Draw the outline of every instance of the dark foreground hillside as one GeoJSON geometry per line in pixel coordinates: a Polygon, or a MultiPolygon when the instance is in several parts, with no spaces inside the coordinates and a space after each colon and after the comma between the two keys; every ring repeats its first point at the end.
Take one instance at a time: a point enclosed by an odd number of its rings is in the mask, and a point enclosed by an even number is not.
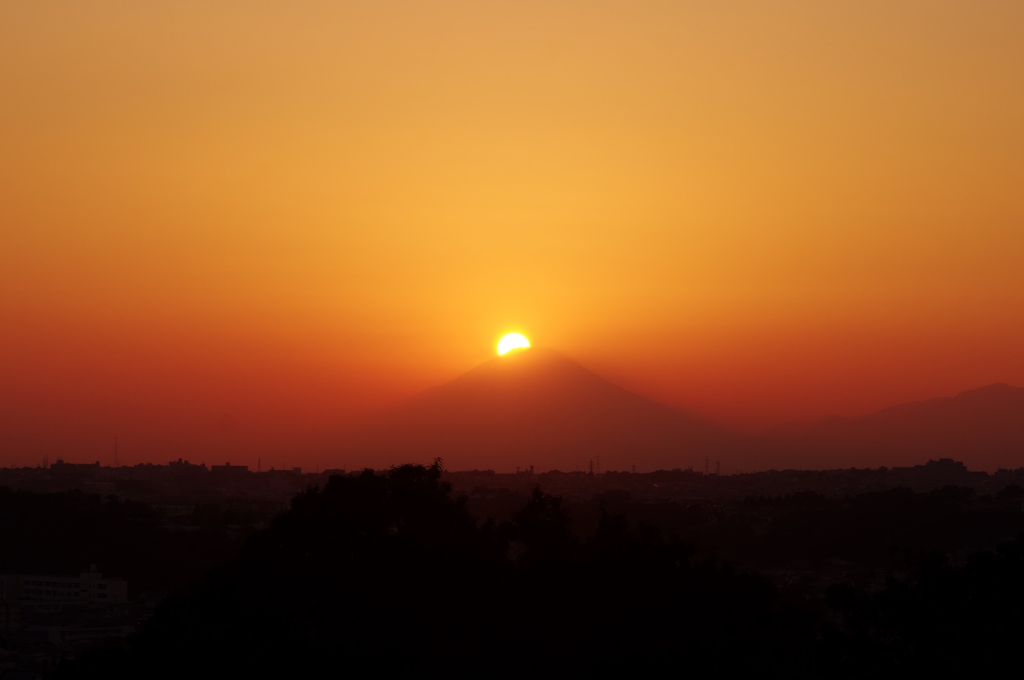
{"type": "MultiPolygon", "coordinates": [[[[911,539],[925,527],[949,522],[951,535],[989,525],[993,534],[1019,526],[1019,505],[986,501],[972,510],[969,490],[927,494],[897,492],[834,502],[810,495],[744,504],[751,517],[775,527],[725,541],[762,550],[761,557],[740,559],[763,576],[696,556],[693,548],[650,524],[630,524],[630,516],[652,520],[658,514],[596,501],[595,522],[581,539],[561,501],[537,491],[501,522],[477,520],[441,480],[441,467],[403,466],[386,473],[331,478],[324,488],[305,491],[265,530],[251,536],[239,555],[195,586],[168,599],[128,642],[94,650],[59,668],[55,677],[192,677],[353,675],[502,676],[586,676],[666,672],[697,676],[747,674],[752,677],[867,678],[985,672],[1015,661],[1016,642],[1024,632],[1024,544],[1019,540],[951,560],[947,549],[962,541],[919,539],[896,559],[894,540],[911,539]],[[847,558],[862,560],[882,579],[828,578],[820,588],[791,586],[770,579],[775,562],[820,560],[847,545],[847,558]]],[[[828,571],[835,560],[808,567],[828,571]]],[[[684,521],[671,534],[686,533],[684,521]]]]}

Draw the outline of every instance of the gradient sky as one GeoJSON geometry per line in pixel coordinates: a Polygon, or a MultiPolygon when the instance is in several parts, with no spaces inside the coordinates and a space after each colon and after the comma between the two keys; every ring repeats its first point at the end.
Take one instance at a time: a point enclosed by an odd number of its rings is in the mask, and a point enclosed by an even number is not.
{"type": "Polygon", "coordinates": [[[0,465],[56,458],[109,462],[116,435],[123,463],[174,458],[283,466],[306,463],[339,424],[462,373],[490,357],[501,333],[514,329],[647,396],[745,426],[873,410],[893,403],[950,394],[998,381],[1024,384],[1024,2],[1006,1],[704,2],[263,2],[58,2],[9,0],[0,11],[0,465]]]}

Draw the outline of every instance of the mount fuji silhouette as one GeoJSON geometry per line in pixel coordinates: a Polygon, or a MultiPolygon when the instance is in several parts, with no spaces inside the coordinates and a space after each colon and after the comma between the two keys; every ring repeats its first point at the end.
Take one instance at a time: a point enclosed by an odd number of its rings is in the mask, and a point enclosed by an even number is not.
{"type": "Polygon", "coordinates": [[[454,470],[485,469],[508,471],[535,466],[537,470],[586,470],[593,461],[603,470],[702,469],[706,458],[727,460],[733,470],[824,469],[922,464],[931,458],[952,457],[975,469],[1017,468],[1024,464],[1024,389],[1000,383],[957,395],[889,407],[873,414],[853,418],[831,417],[813,422],[782,424],[761,435],[744,434],[712,422],[700,416],[660,404],[614,384],[561,355],[542,348],[530,348],[494,358],[447,383],[413,397],[342,433],[343,461],[356,467],[377,467],[442,458],[446,468],[454,470]]]}
{"type": "Polygon", "coordinates": [[[612,470],[702,467],[706,455],[713,456],[733,434],[702,418],[650,400],[611,383],[558,353],[534,347],[497,357],[451,381],[401,403],[347,433],[345,439],[346,459],[377,466],[441,457],[449,470],[488,469],[507,471],[534,466],[538,469],[586,470],[590,462],[599,460],[601,469],[612,470]]]}

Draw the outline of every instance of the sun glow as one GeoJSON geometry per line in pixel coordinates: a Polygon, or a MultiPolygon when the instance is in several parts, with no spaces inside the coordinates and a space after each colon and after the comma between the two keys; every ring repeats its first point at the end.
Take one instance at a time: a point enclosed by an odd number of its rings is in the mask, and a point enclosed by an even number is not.
{"type": "Polygon", "coordinates": [[[526,337],[518,333],[513,333],[505,335],[501,338],[497,346],[497,353],[502,356],[514,350],[531,348],[530,342],[526,337]]]}

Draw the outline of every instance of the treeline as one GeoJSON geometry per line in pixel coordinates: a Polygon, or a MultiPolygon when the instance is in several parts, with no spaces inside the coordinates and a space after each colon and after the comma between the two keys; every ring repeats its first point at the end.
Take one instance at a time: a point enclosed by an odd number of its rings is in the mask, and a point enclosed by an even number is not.
{"type": "MultiPolygon", "coordinates": [[[[502,520],[481,520],[471,513],[466,498],[454,496],[435,467],[403,466],[386,473],[333,478],[322,488],[301,493],[266,529],[251,536],[239,555],[198,583],[170,598],[128,643],[95,651],[59,669],[58,677],[150,677],[335,674],[524,677],[672,673],[698,675],[745,673],[755,677],[890,677],[942,671],[976,673],[1014,659],[1014,641],[1024,632],[1024,543],[1018,540],[955,565],[940,551],[904,550],[898,570],[889,570],[880,588],[836,581],[815,597],[806,590],[778,587],[766,578],[696,554],[692,543],[648,520],[635,521],[628,496],[601,498],[571,516],[560,500],[537,490],[502,520]],[[588,531],[578,531],[591,509],[596,518],[588,531]]],[[[922,511],[922,521],[959,522],[957,513],[972,513],[967,492],[951,491],[936,495],[885,495],[843,504],[807,495],[750,501],[744,511],[763,518],[754,536],[768,536],[773,523],[810,546],[828,536],[829,517],[853,523],[834,535],[849,537],[889,517],[893,523],[922,511]],[[825,518],[819,532],[807,517],[825,518]]],[[[685,508],[684,531],[722,522],[703,519],[707,509],[685,508]]],[[[1005,508],[994,503],[990,518],[1003,518],[1005,508]]],[[[673,512],[647,505],[646,513],[673,512]]],[[[876,535],[882,544],[895,534],[876,535]]]]}
{"type": "Polygon", "coordinates": [[[766,581],[712,562],[694,563],[689,547],[650,528],[634,531],[622,517],[605,514],[597,531],[585,541],[575,537],[559,500],[537,491],[509,522],[479,522],[440,479],[440,467],[403,466],[383,475],[332,478],[324,488],[304,492],[263,532],[253,535],[237,558],[188,591],[171,598],[126,646],[97,651],[60,670],[59,677],[148,677],[309,675],[329,668],[333,673],[512,677],[591,674],[672,668],[717,667],[779,677],[807,676],[812,666],[804,648],[806,623],[766,581]]]}

